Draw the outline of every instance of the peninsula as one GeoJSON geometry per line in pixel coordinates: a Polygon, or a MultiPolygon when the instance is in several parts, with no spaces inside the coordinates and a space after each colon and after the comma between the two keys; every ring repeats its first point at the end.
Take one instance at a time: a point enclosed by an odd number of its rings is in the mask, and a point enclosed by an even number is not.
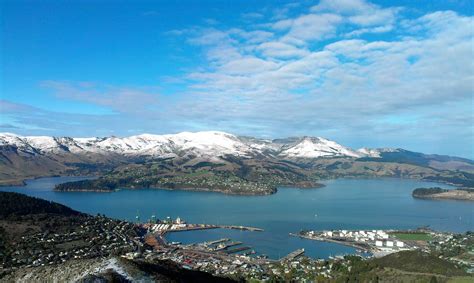
{"type": "Polygon", "coordinates": [[[414,198],[431,199],[440,199],[440,200],[444,199],[459,200],[474,201],[474,189],[463,188],[459,189],[454,189],[450,190],[437,187],[431,188],[418,188],[413,191],[412,195],[414,198]]]}

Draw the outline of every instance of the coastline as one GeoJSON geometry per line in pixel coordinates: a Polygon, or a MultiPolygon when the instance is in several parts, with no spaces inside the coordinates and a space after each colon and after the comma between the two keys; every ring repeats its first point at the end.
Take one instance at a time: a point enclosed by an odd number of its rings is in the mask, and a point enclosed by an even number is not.
{"type": "Polygon", "coordinates": [[[423,195],[413,194],[413,197],[418,199],[437,200],[441,200],[439,201],[446,200],[467,201],[474,201],[474,193],[472,193],[462,190],[456,189],[446,192],[423,195]]]}
{"type": "MultiPolygon", "coordinates": [[[[181,186],[169,187],[164,186],[158,187],[143,187],[138,188],[130,187],[124,187],[116,188],[111,190],[107,189],[96,189],[92,190],[84,189],[62,190],[54,190],[58,192],[89,192],[112,193],[122,189],[137,190],[144,189],[175,190],[203,192],[214,192],[228,195],[245,196],[266,196],[274,194],[278,192],[278,188],[293,188],[305,190],[310,189],[318,189],[326,187],[324,182],[341,179],[375,179],[373,180],[382,179],[392,179],[411,180],[428,182],[447,185],[453,187],[452,190],[456,190],[456,185],[448,182],[427,180],[418,178],[395,177],[389,176],[339,176],[339,177],[317,180],[322,183],[303,184],[290,184],[276,185],[272,191],[267,193],[253,192],[241,192],[237,193],[230,190],[224,189],[213,190],[213,189],[198,187],[195,188],[187,186],[179,187],[181,186]]],[[[55,175],[37,176],[23,179],[13,180],[10,182],[4,182],[0,181],[0,187],[18,186],[21,187],[26,186],[28,180],[34,180],[43,178],[64,177],[83,177],[89,179],[99,178],[100,175],[81,176],[73,174],[53,174],[55,175]]],[[[465,199],[456,199],[439,196],[434,197],[418,197],[424,199],[428,199],[443,200],[447,199],[460,200],[467,200],[465,199]]],[[[462,189],[464,187],[458,187],[462,189]]]]}
{"type": "Polygon", "coordinates": [[[74,177],[83,177],[89,179],[94,179],[100,177],[99,175],[88,175],[66,174],[54,174],[52,175],[48,175],[34,176],[22,178],[14,179],[9,179],[12,181],[6,180],[0,180],[0,187],[6,187],[15,186],[22,187],[26,186],[28,181],[37,180],[37,179],[46,178],[53,178],[74,177]]]}

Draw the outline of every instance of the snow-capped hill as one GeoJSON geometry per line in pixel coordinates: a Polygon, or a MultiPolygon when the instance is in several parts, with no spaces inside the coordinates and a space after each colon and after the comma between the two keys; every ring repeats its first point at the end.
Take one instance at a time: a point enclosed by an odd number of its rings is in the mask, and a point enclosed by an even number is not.
{"type": "Polygon", "coordinates": [[[0,136],[0,145],[4,145],[15,144],[19,142],[20,142],[20,136],[17,135],[12,133],[1,133],[0,136]]]}
{"type": "Polygon", "coordinates": [[[5,133],[0,135],[0,145],[13,145],[25,152],[33,154],[37,152],[42,149],[46,150],[50,150],[55,147],[56,143],[52,137],[25,137],[19,136],[15,134],[9,133],[5,133]]]}
{"type": "Polygon", "coordinates": [[[376,158],[380,157],[380,151],[376,149],[366,148],[361,148],[357,150],[358,153],[365,157],[372,157],[376,158]]]}
{"type": "Polygon", "coordinates": [[[210,131],[208,132],[198,132],[194,133],[188,132],[179,133],[175,135],[167,135],[167,138],[182,150],[190,150],[194,149],[202,152],[219,155],[224,154],[242,154],[244,155],[249,152],[249,147],[235,136],[227,133],[221,132],[210,131]]]}
{"type": "Polygon", "coordinates": [[[159,135],[145,134],[121,138],[112,136],[103,138],[79,138],[35,136],[23,137],[8,133],[0,134],[0,145],[13,145],[25,151],[36,151],[47,154],[52,153],[70,152],[77,154],[83,153],[116,154],[138,156],[146,156],[167,157],[180,156],[184,154],[188,154],[206,157],[221,156],[227,154],[231,154],[239,156],[248,156],[257,150],[250,145],[240,140],[237,136],[221,132],[211,131],[207,132],[185,132],[169,135],[159,135]]]}
{"type": "Polygon", "coordinates": [[[379,149],[362,149],[355,151],[330,140],[319,137],[313,137],[291,138],[275,140],[268,140],[249,137],[239,137],[228,133],[215,131],[205,131],[201,132],[184,132],[176,134],[160,135],[144,134],[127,137],[103,137],[81,138],[34,136],[24,137],[8,133],[0,134],[0,145],[13,145],[26,152],[45,154],[98,154],[105,155],[116,154],[124,156],[174,157],[195,156],[209,159],[213,159],[225,155],[232,155],[246,157],[252,157],[260,155],[289,158],[311,158],[345,156],[349,157],[380,156],[379,149]]]}
{"type": "Polygon", "coordinates": [[[400,152],[401,149],[395,148],[361,148],[356,151],[363,157],[369,157],[376,158],[380,158],[382,153],[393,152],[400,152]]]}
{"type": "Polygon", "coordinates": [[[333,141],[328,140],[324,138],[318,137],[304,137],[298,141],[293,144],[289,145],[283,147],[279,155],[282,156],[294,158],[313,158],[335,156],[339,156],[360,157],[361,155],[349,148],[343,146],[333,141]]]}

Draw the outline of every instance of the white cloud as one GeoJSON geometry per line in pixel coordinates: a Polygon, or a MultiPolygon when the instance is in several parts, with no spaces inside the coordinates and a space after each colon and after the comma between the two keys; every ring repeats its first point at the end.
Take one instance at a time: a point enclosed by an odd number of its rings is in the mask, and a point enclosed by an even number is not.
{"type": "Polygon", "coordinates": [[[245,57],[230,61],[223,65],[219,67],[218,71],[222,72],[225,74],[250,75],[249,74],[257,73],[274,70],[278,67],[278,64],[270,61],[266,61],[255,57],[245,57]]]}
{"type": "Polygon", "coordinates": [[[277,42],[273,41],[274,42],[265,42],[259,45],[256,49],[261,52],[264,56],[268,57],[281,58],[286,58],[301,57],[309,54],[308,50],[304,48],[299,48],[289,44],[281,42],[277,42]]]}
{"type": "Polygon", "coordinates": [[[282,40],[290,39],[294,38],[294,39],[307,41],[314,40],[321,40],[334,35],[338,24],[341,23],[342,19],[339,15],[333,14],[306,14],[292,20],[285,20],[277,22],[272,26],[276,29],[281,30],[289,29],[288,33],[285,36],[282,40]]]}
{"type": "Polygon", "coordinates": [[[310,11],[317,12],[334,12],[349,18],[349,22],[362,26],[385,25],[393,23],[397,14],[401,9],[397,7],[383,8],[379,6],[362,0],[322,0],[319,4],[312,7],[310,11]]]}
{"type": "Polygon", "coordinates": [[[379,33],[383,33],[391,31],[394,29],[394,26],[390,24],[388,25],[379,26],[368,28],[363,28],[354,30],[344,35],[347,37],[354,37],[359,36],[363,34],[370,33],[375,34],[379,33]]]}

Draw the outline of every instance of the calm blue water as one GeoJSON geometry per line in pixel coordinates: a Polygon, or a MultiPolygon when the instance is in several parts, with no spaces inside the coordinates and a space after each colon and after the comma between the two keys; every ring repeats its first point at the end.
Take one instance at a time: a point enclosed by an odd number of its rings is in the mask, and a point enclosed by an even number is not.
{"type": "Polygon", "coordinates": [[[122,190],[111,193],[81,192],[57,192],[51,191],[55,184],[82,179],[79,177],[56,177],[28,181],[26,187],[4,187],[0,189],[6,191],[15,191],[61,203],[80,211],[95,214],[100,213],[111,217],[133,221],[138,210],[143,221],[154,213],[159,217],[171,216],[184,218],[187,222],[254,226],[263,228],[266,232],[251,232],[220,229],[200,231],[172,233],[168,235],[169,240],[187,243],[218,239],[225,237],[240,241],[253,247],[257,252],[266,254],[273,258],[278,258],[298,248],[305,248],[307,256],[326,258],[331,255],[353,253],[354,249],[334,244],[306,240],[288,236],[289,232],[297,232],[303,229],[389,229],[393,228],[408,229],[427,225],[436,230],[462,232],[474,229],[474,206],[473,202],[457,201],[442,201],[413,199],[410,194],[415,187],[438,186],[448,188],[450,186],[412,180],[392,179],[344,179],[325,181],[326,187],[318,189],[304,189],[280,188],[277,194],[269,196],[231,196],[217,193],[161,190],[148,189],[140,190],[122,190]]]}

